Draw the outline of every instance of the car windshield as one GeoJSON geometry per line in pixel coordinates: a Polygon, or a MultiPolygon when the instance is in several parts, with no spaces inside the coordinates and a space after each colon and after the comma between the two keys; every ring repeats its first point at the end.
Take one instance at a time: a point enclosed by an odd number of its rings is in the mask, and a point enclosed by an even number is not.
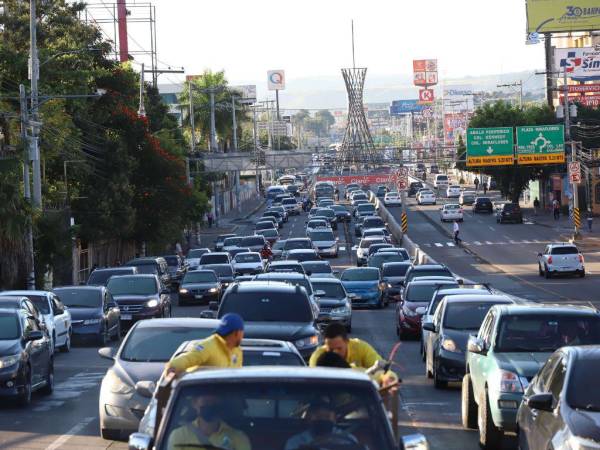
{"type": "Polygon", "coordinates": [[[307,224],[307,228],[327,227],[329,226],[325,220],[312,220],[307,224]]]}
{"type": "Polygon", "coordinates": [[[591,358],[585,357],[576,360],[569,378],[566,396],[566,401],[572,408],[595,412],[600,412],[600,390],[596,389],[590,389],[589,387],[595,385],[597,377],[600,372],[600,361],[596,355],[591,358]]]}
{"type": "Polygon", "coordinates": [[[448,179],[449,178],[445,175],[438,175],[436,178],[436,180],[441,181],[447,181],[448,179]]]}
{"type": "Polygon", "coordinates": [[[26,297],[34,304],[41,314],[48,314],[50,313],[50,309],[48,300],[45,296],[35,295],[31,295],[27,294],[26,297]]]}
{"type": "Polygon", "coordinates": [[[401,262],[405,261],[404,255],[393,253],[388,254],[386,253],[380,253],[378,252],[371,256],[368,261],[368,265],[372,267],[376,267],[381,268],[382,264],[386,262],[401,262]]]}
{"type": "Polygon", "coordinates": [[[214,264],[229,263],[229,260],[228,255],[224,254],[212,254],[208,253],[208,254],[203,255],[200,260],[200,265],[214,264]]]}
{"type": "Polygon", "coordinates": [[[407,291],[404,296],[405,302],[423,302],[428,303],[431,301],[433,294],[438,287],[437,285],[433,284],[410,284],[407,289],[407,291]]]}
{"type": "Polygon", "coordinates": [[[248,366],[304,366],[305,364],[301,357],[294,353],[290,352],[283,352],[276,350],[267,350],[263,351],[251,350],[243,350],[243,363],[245,367],[248,366]]]}
{"type": "Polygon", "coordinates": [[[178,257],[173,255],[168,255],[170,256],[163,256],[163,257],[167,263],[168,266],[178,266],[179,264],[179,259],[178,257]]]}
{"type": "Polygon", "coordinates": [[[168,328],[164,327],[137,327],[128,336],[120,355],[120,359],[131,362],[165,362],[169,361],[173,354],[183,342],[204,339],[214,332],[213,328],[191,327],[168,328]]]}
{"type": "Polygon", "coordinates": [[[571,246],[562,246],[560,247],[556,247],[552,248],[551,254],[554,255],[577,255],[579,250],[575,247],[571,246]]]}
{"type": "Polygon", "coordinates": [[[360,248],[368,248],[372,245],[374,244],[385,243],[385,241],[381,239],[382,240],[374,239],[362,239],[360,243],[360,248]]]}
{"type": "Polygon", "coordinates": [[[286,242],[285,240],[280,240],[282,241],[277,241],[273,246],[273,250],[283,250],[284,247],[286,242]]]}
{"type": "Polygon", "coordinates": [[[157,272],[157,267],[154,265],[143,265],[141,266],[136,266],[137,268],[138,273],[143,274],[156,274],[157,272]]]}
{"type": "Polygon", "coordinates": [[[294,199],[286,198],[288,199],[283,199],[282,204],[285,205],[296,205],[297,203],[295,199],[294,199]]]}
{"type": "Polygon", "coordinates": [[[236,263],[251,263],[255,262],[260,263],[261,261],[261,256],[258,254],[237,254],[234,259],[236,263]]]}
{"type": "Polygon", "coordinates": [[[286,251],[296,249],[312,249],[312,245],[310,241],[308,240],[287,240],[284,248],[286,251]]]}
{"type": "Polygon", "coordinates": [[[294,292],[264,289],[264,292],[230,292],[223,300],[219,312],[219,317],[231,312],[236,313],[241,315],[245,321],[290,322],[298,322],[305,323],[312,322],[313,318],[312,311],[306,294],[302,292],[294,292]]]}
{"type": "Polygon", "coordinates": [[[357,207],[358,211],[360,212],[371,211],[375,211],[375,206],[372,204],[368,203],[366,204],[362,204],[357,207]]]}
{"type": "Polygon", "coordinates": [[[20,334],[20,329],[18,317],[17,313],[0,313],[0,340],[14,340],[19,338],[20,334]]]}
{"type": "Polygon", "coordinates": [[[325,263],[313,263],[307,262],[302,264],[305,270],[305,271],[309,272],[309,270],[312,274],[321,273],[332,273],[332,269],[330,265],[325,263]]]}
{"type": "Polygon", "coordinates": [[[207,270],[211,270],[215,272],[216,273],[218,277],[229,277],[233,276],[233,271],[231,265],[227,264],[221,264],[217,265],[213,265],[203,266],[202,268],[207,270]]]}
{"type": "Polygon", "coordinates": [[[188,251],[187,258],[199,258],[204,254],[209,252],[205,249],[192,249],[188,251]]]}
{"type": "Polygon", "coordinates": [[[460,205],[450,204],[449,205],[445,205],[444,209],[445,208],[447,210],[458,210],[460,209],[460,205]]]}
{"type": "Polygon", "coordinates": [[[491,200],[488,198],[477,198],[476,201],[478,203],[491,203],[491,200]]]}
{"type": "Polygon", "coordinates": [[[278,234],[277,230],[273,229],[266,229],[260,231],[260,234],[266,237],[277,237],[278,235],[278,234]]]}
{"type": "Polygon", "coordinates": [[[323,291],[326,293],[321,297],[331,298],[340,300],[345,298],[346,294],[343,287],[341,283],[337,282],[335,283],[313,282],[313,288],[317,291],[323,291]]]}
{"type": "Polygon", "coordinates": [[[241,237],[231,237],[233,238],[228,238],[223,241],[223,246],[225,247],[232,246],[236,246],[241,242],[243,238],[241,237]]]}
{"type": "Polygon", "coordinates": [[[332,205],[329,207],[335,211],[338,211],[347,212],[347,210],[344,206],[340,205],[332,205]]]}
{"type": "Polygon", "coordinates": [[[408,282],[414,278],[419,277],[428,277],[432,276],[439,277],[448,277],[453,278],[453,277],[449,270],[445,269],[425,269],[421,270],[413,270],[410,272],[408,282]]]}
{"type": "Polygon", "coordinates": [[[591,345],[600,344],[600,318],[595,316],[579,316],[571,314],[526,314],[522,315],[508,315],[502,318],[496,342],[495,352],[552,352],[563,346],[570,345],[591,345]]]}
{"type": "Polygon", "coordinates": [[[379,271],[375,269],[347,269],[342,273],[341,280],[346,281],[375,281],[379,280],[379,271]]]}
{"type": "Polygon", "coordinates": [[[241,247],[249,247],[253,246],[264,245],[264,239],[261,235],[261,237],[247,237],[242,240],[239,245],[241,247]]]}
{"type": "Polygon", "coordinates": [[[183,284],[188,283],[212,283],[218,281],[216,274],[211,272],[187,272],[182,281],[183,284]]]}
{"type": "Polygon", "coordinates": [[[127,273],[127,272],[120,270],[96,270],[91,273],[89,278],[87,282],[88,285],[98,285],[105,286],[111,276],[116,275],[123,275],[127,273]]]}
{"type": "Polygon", "coordinates": [[[446,307],[443,320],[444,328],[460,330],[479,330],[485,316],[493,304],[494,303],[488,302],[477,303],[471,302],[459,303],[449,302],[446,307]]]}
{"type": "Polygon", "coordinates": [[[110,280],[107,285],[107,289],[114,295],[149,295],[156,294],[158,290],[157,284],[155,279],[150,277],[130,277],[115,277],[110,280]]]}
{"type": "Polygon", "coordinates": [[[335,239],[333,232],[327,231],[315,231],[310,233],[310,238],[314,241],[334,241],[335,239]]]}
{"type": "Polygon", "coordinates": [[[383,265],[383,276],[394,277],[401,277],[405,276],[407,271],[411,267],[410,264],[392,264],[388,265],[383,265]]]}
{"type": "Polygon", "coordinates": [[[295,262],[293,263],[285,264],[276,264],[269,266],[268,271],[272,272],[281,271],[288,271],[302,273],[303,271],[302,267],[299,263],[295,262]]]}
{"type": "Polygon", "coordinates": [[[296,278],[290,279],[285,277],[285,275],[278,276],[272,277],[274,276],[258,276],[256,280],[268,280],[288,283],[288,284],[301,286],[306,290],[309,295],[312,295],[313,291],[311,282],[307,278],[301,277],[303,278],[296,278]]]}
{"type": "MultiPolygon", "coordinates": [[[[284,448],[323,450],[327,449],[352,450],[362,449],[389,450],[395,447],[380,402],[380,398],[369,383],[361,385],[340,381],[333,382],[316,380],[290,380],[283,377],[277,379],[245,380],[241,383],[227,382],[209,383],[204,382],[183,386],[172,400],[173,404],[169,417],[165,418],[164,443],[159,450],[176,450],[180,448],[206,448],[192,442],[198,442],[195,432],[190,430],[197,416],[198,405],[211,405],[217,417],[227,424],[235,424],[235,429],[258,450],[279,450],[284,448]],[[331,436],[337,436],[335,445],[312,445],[310,437],[314,424],[310,414],[335,418],[335,431],[331,436]],[[260,427],[256,424],[265,424],[269,428],[260,427]],[[231,405],[241,405],[234,409],[231,405]]],[[[208,445],[207,449],[221,450],[223,447],[208,445]]],[[[247,445],[235,448],[251,448],[247,445]]],[[[222,449],[234,448],[228,445],[222,449]]]]}
{"type": "Polygon", "coordinates": [[[318,209],[317,211],[317,215],[325,216],[326,217],[331,218],[335,216],[335,212],[332,210],[328,208],[324,208],[322,209],[318,209]]]}
{"type": "Polygon", "coordinates": [[[368,218],[363,221],[363,227],[368,228],[384,227],[386,225],[385,224],[382,219],[378,218],[368,218]]]}
{"type": "Polygon", "coordinates": [[[80,307],[83,308],[99,308],[102,304],[101,290],[97,289],[60,288],[53,290],[58,296],[63,304],[69,307],[76,308],[80,307]]]}

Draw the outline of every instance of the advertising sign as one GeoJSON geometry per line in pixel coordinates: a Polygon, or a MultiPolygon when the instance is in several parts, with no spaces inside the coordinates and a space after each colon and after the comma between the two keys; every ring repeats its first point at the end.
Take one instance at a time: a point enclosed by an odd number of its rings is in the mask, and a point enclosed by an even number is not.
{"type": "Polygon", "coordinates": [[[468,126],[468,122],[471,114],[464,112],[459,112],[457,113],[448,113],[444,114],[444,139],[446,144],[451,145],[455,143],[459,136],[464,136],[468,126]]]}
{"type": "Polygon", "coordinates": [[[239,85],[235,86],[230,86],[230,89],[237,92],[240,97],[237,101],[242,104],[251,104],[255,103],[257,98],[256,91],[256,85],[239,85]]]}
{"type": "Polygon", "coordinates": [[[568,92],[571,93],[600,93],[600,84],[585,84],[581,85],[568,85],[568,92]]]}
{"type": "Polygon", "coordinates": [[[565,161],[564,146],[564,125],[539,125],[537,126],[525,126],[516,128],[517,134],[517,160],[519,164],[535,164],[562,163],[565,161]]]}
{"type": "Polygon", "coordinates": [[[581,176],[581,172],[580,163],[578,162],[570,162],[569,164],[568,162],[568,167],[569,179],[571,183],[575,183],[576,184],[581,183],[582,179],[581,176]]]}
{"type": "Polygon", "coordinates": [[[390,115],[397,116],[402,114],[417,113],[424,111],[425,106],[418,103],[418,100],[414,99],[409,100],[400,100],[392,101],[390,108],[390,115]]]}
{"type": "Polygon", "coordinates": [[[496,127],[494,128],[469,128],[467,131],[467,160],[466,162],[467,166],[483,166],[506,165],[513,164],[514,154],[514,144],[513,131],[512,127],[496,127]]]}
{"type": "Polygon", "coordinates": [[[428,59],[424,60],[413,60],[413,71],[414,75],[413,79],[415,86],[432,86],[438,83],[438,67],[436,59],[428,59]]]}
{"type": "Polygon", "coordinates": [[[588,31],[600,29],[600,3],[596,0],[527,0],[526,4],[527,22],[527,33],[534,33],[565,32],[578,31],[588,31]]]}
{"type": "Polygon", "coordinates": [[[268,82],[268,90],[285,90],[285,70],[271,70],[267,72],[268,82]]]}
{"type": "Polygon", "coordinates": [[[566,70],[567,76],[577,81],[600,80],[600,50],[596,50],[591,47],[582,47],[580,48],[565,48],[555,49],[554,56],[555,67],[561,71],[566,70]]]}
{"type": "Polygon", "coordinates": [[[433,89],[419,89],[419,103],[422,104],[429,104],[433,103],[434,99],[434,93],[433,89]]]}
{"type": "MultiPolygon", "coordinates": [[[[578,96],[569,96],[569,103],[577,103],[583,106],[591,107],[595,108],[600,106],[600,94],[594,94],[596,95],[578,96]]],[[[564,105],[564,96],[561,96],[560,100],[564,105]]]]}
{"type": "Polygon", "coordinates": [[[319,176],[316,178],[317,182],[321,181],[325,181],[332,182],[337,185],[346,185],[351,183],[364,184],[382,184],[395,183],[397,178],[396,174],[380,174],[378,175],[358,175],[336,176],[319,176]]]}
{"type": "Polygon", "coordinates": [[[474,106],[473,87],[470,85],[446,85],[443,89],[443,93],[444,109],[449,112],[468,111],[474,111],[474,106]]]}

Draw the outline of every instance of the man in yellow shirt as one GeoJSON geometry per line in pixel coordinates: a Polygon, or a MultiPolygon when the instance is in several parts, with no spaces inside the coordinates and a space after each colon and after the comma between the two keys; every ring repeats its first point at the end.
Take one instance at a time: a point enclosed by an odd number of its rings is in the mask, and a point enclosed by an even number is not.
{"type": "MultiPolygon", "coordinates": [[[[309,361],[309,367],[316,367],[319,359],[325,352],[334,352],[344,359],[352,368],[365,371],[375,365],[379,361],[384,360],[371,345],[366,342],[356,338],[350,339],[347,334],[345,326],[340,323],[331,323],[325,329],[323,334],[324,338],[324,345],[316,349],[309,361]]],[[[377,373],[375,377],[376,381],[383,387],[390,385],[398,380],[397,376],[391,371],[383,373],[377,373]]]]}
{"type": "Polygon", "coordinates": [[[216,396],[210,395],[195,397],[191,402],[193,407],[197,414],[196,419],[189,423],[173,430],[168,437],[168,442],[167,446],[168,450],[192,450],[202,449],[204,444],[207,449],[217,448],[227,450],[251,450],[251,444],[247,435],[243,432],[233,428],[220,419],[221,410],[222,406],[216,396]]]}
{"type": "Polygon", "coordinates": [[[244,326],[243,319],[238,314],[232,313],[228,313],[223,316],[219,325],[214,334],[205,339],[190,343],[187,351],[175,357],[168,363],[166,368],[168,372],[172,372],[179,374],[191,368],[200,366],[225,368],[228,367],[242,367],[243,358],[240,346],[244,333],[244,326]]]}

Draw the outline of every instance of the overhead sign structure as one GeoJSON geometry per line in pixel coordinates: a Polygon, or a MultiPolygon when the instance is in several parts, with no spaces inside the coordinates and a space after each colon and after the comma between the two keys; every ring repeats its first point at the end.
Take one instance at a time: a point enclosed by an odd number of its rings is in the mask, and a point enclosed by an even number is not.
{"type": "Polygon", "coordinates": [[[578,162],[569,162],[568,167],[569,179],[570,183],[578,184],[582,182],[580,163],[578,162]]]}
{"type": "Polygon", "coordinates": [[[527,0],[526,4],[527,20],[527,33],[548,33],[557,32],[590,31],[600,29],[600,3],[596,0],[527,0]]]}
{"type": "Polygon", "coordinates": [[[433,103],[434,99],[434,93],[433,89],[419,89],[419,103],[422,104],[429,104],[433,103]]]}
{"type": "Polygon", "coordinates": [[[392,101],[390,108],[390,115],[395,116],[403,114],[416,113],[420,113],[425,109],[425,105],[419,104],[419,100],[413,99],[408,100],[400,100],[392,101]]]}
{"type": "Polygon", "coordinates": [[[554,50],[554,59],[555,67],[561,71],[566,71],[568,77],[576,81],[583,81],[600,80],[600,51],[592,47],[582,47],[580,48],[560,48],[554,50]]]}
{"type": "Polygon", "coordinates": [[[256,103],[257,98],[256,89],[256,85],[238,85],[234,86],[230,86],[230,90],[237,92],[240,97],[238,102],[242,104],[251,104],[256,103]]]}
{"type": "Polygon", "coordinates": [[[271,90],[276,90],[276,91],[285,89],[285,70],[270,70],[267,72],[268,82],[268,89],[271,90]]]}
{"type": "Polygon", "coordinates": [[[517,140],[517,158],[518,164],[550,164],[564,163],[565,159],[564,147],[565,143],[564,138],[564,125],[537,125],[535,126],[524,126],[516,128],[517,140]]]}
{"type": "Polygon", "coordinates": [[[467,143],[466,164],[471,167],[478,166],[511,165],[514,160],[514,148],[513,127],[496,127],[494,128],[469,128],[467,131],[467,143]]]}
{"type": "Polygon", "coordinates": [[[438,70],[437,59],[428,59],[424,60],[413,60],[413,81],[416,86],[424,86],[424,87],[436,85],[438,82],[438,70]]]}

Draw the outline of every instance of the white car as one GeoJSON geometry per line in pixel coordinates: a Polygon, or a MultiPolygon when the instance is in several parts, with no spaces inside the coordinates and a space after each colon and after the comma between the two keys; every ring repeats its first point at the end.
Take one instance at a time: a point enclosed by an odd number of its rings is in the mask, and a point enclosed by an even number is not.
{"type": "Polygon", "coordinates": [[[245,252],[243,253],[238,253],[234,258],[232,263],[235,276],[236,275],[255,274],[264,273],[264,261],[263,261],[260,253],[256,252],[245,252]]]}
{"type": "Polygon", "coordinates": [[[446,188],[449,184],[449,179],[447,175],[443,174],[439,174],[435,175],[434,183],[434,187],[437,189],[446,188]]]}
{"type": "Polygon", "coordinates": [[[462,207],[458,204],[445,204],[440,210],[440,219],[442,222],[449,221],[453,221],[457,220],[462,222],[464,217],[463,215],[463,211],[462,207]]]}
{"type": "Polygon", "coordinates": [[[461,194],[461,187],[458,185],[451,185],[447,187],[446,193],[448,198],[459,198],[461,194]]]}
{"type": "Polygon", "coordinates": [[[435,194],[430,190],[422,190],[417,193],[416,199],[418,204],[418,205],[422,205],[426,204],[435,205],[437,201],[435,194]]]}
{"type": "Polygon", "coordinates": [[[585,271],[584,258],[576,246],[570,243],[554,243],[546,246],[543,253],[538,254],[538,261],[539,275],[548,278],[556,274],[565,274],[570,273],[578,275],[581,277],[585,277],[585,271]]]}
{"type": "Polygon", "coordinates": [[[39,290],[26,290],[24,291],[4,291],[1,295],[27,297],[38,309],[43,318],[45,325],[52,340],[53,345],[53,349],[60,349],[61,351],[68,352],[71,346],[72,324],[71,314],[56,294],[52,292],[39,290]]]}
{"type": "Polygon", "coordinates": [[[282,205],[285,209],[288,214],[297,215],[299,215],[301,211],[301,206],[297,201],[295,198],[291,198],[287,199],[283,199],[282,201],[282,205]]]}
{"type": "Polygon", "coordinates": [[[402,206],[402,201],[400,195],[396,192],[390,192],[385,194],[383,202],[385,207],[390,206],[402,206]]]}

